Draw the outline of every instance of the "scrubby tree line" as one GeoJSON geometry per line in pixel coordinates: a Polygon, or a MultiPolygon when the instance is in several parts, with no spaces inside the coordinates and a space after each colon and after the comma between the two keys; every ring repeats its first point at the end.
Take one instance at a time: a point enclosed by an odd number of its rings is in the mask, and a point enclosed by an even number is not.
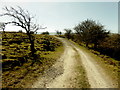
{"type": "Polygon", "coordinates": [[[73,33],[71,29],[65,29],[65,32],[67,33],[63,34],[67,37],[65,38],[71,39],[76,42],[80,44],[81,45],[86,45],[86,47],[91,48],[98,51],[102,54],[105,54],[117,59],[118,60],[120,60],[120,34],[113,34],[108,31],[103,27],[105,26],[101,24],[96,22],[96,21],[88,19],[84,21],[75,26],[73,29],[75,32],[73,33]]]}
{"type": "Polygon", "coordinates": [[[47,31],[45,32],[40,33],[44,35],[49,35],[49,32],[47,31]]]}
{"type": "Polygon", "coordinates": [[[58,35],[62,35],[62,32],[58,30],[56,30],[56,34],[58,35]]]}

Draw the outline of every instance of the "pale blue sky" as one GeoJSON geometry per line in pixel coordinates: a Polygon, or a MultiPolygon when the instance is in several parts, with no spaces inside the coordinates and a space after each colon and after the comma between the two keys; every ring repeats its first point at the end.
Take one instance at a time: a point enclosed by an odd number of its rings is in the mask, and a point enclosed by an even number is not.
{"type": "MultiPolygon", "coordinates": [[[[35,21],[36,19],[37,23],[43,26],[47,26],[47,29],[45,31],[55,32],[53,31],[58,30],[63,31],[63,29],[68,28],[72,29],[73,27],[82,21],[86,20],[87,19],[92,19],[96,21],[98,21],[105,26],[106,29],[112,31],[110,32],[117,33],[118,31],[118,3],[116,2],[25,2],[19,3],[15,2],[7,3],[2,2],[1,4],[0,2],[0,12],[2,12],[1,8],[5,6],[21,6],[23,8],[28,10],[31,14],[36,16],[35,21]]],[[[6,18],[1,18],[0,16],[0,22],[3,21],[7,21],[10,19],[6,18]]],[[[10,25],[8,29],[8,27],[5,29],[10,30],[17,29],[19,28],[12,28],[10,25]]],[[[43,31],[42,29],[41,31],[43,31]]]]}

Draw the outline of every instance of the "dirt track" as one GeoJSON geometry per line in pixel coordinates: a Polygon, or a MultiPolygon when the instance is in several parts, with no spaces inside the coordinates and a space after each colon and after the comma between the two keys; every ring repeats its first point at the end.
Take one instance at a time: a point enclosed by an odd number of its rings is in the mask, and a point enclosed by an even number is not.
{"type": "Polygon", "coordinates": [[[83,66],[86,72],[86,77],[88,78],[88,82],[89,82],[91,88],[111,88],[115,87],[110,79],[103,69],[95,62],[94,58],[93,58],[86,52],[82,50],[72,43],[67,40],[59,38],[63,43],[64,44],[65,50],[63,54],[59,60],[57,60],[57,61],[52,67],[47,70],[45,70],[44,75],[38,79],[38,81],[34,83],[32,87],[35,88],[74,88],[76,87],[76,83],[78,83],[76,76],[78,75],[78,73],[75,67],[81,63],[77,60],[82,60],[81,61],[83,66]],[[76,54],[77,54],[81,57],[78,57],[76,61],[76,54]]]}

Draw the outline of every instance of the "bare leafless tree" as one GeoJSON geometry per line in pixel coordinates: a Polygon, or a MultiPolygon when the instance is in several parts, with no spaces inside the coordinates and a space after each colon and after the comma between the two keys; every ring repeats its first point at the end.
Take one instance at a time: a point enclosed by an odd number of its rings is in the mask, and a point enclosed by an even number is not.
{"type": "Polygon", "coordinates": [[[1,22],[0,23],[0,30],[2,30],[4,32],[6,24],[7,23],[1,22]]]}
{"type": "Polygon", "coordinates": [[[30,45],[32,56],[34,57],[35,54],[34,54],[36,50],[35,50],[34,46],[34,42],[35,38],[33,34],[33,33],[37,32],[38,28],[39,30],[39,25],[34,23],[33,22],[33,18],[35,17],[31,16],[31,14],[27,11],[18,6],[17,9],[12,7],[8,7],[10,8],[6,7],[3,8],[4,10],[6,12],[1,15],[0,16],[8,16],[12,18],[10,22],[7,22],[7,24],[13,24],[17,26],[19,26],[26,30],[26,34],[28,35],[30,41],[31,47],[30,45]]]}

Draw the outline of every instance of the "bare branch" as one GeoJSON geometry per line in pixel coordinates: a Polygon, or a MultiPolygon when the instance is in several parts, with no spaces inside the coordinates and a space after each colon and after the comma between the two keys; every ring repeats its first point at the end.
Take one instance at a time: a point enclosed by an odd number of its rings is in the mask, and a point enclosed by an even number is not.
{"type": "Polygon", "coordinates": [[[5,13],[0,15],[1,16],[9,16],[15,19],[11,22],[8,23],[13,23],[15,25],[20,26],[26,30],[26,32],[30,32],[31,30],[36,32],[39,28],[39,26],[35,24],[32,24],[32,21],[33,17],[31,16],[30,15],[28,11],[25,11],[25,10],[18,6],[18,9],[16,9],[12,7],[9,8],[7,7],[2,8],[7,12],[5,13]]]}

